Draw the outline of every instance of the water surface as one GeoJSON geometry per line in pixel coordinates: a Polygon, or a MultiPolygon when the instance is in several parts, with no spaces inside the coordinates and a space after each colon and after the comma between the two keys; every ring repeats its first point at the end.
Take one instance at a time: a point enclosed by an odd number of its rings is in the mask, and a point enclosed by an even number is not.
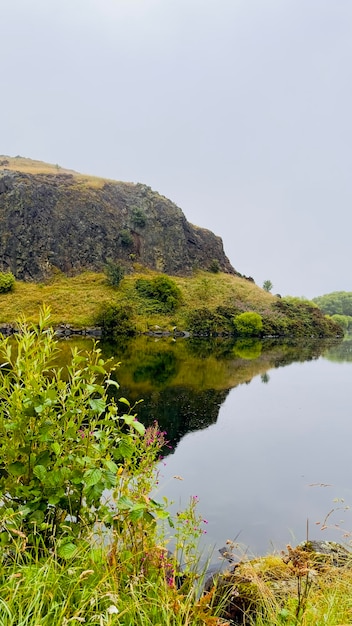
{"type": "Polygon", "coordinates": [[[347,507],[352,503],[352,485],[350,467],[352,428],[351,344],[345,342],[339,346],[306,341],[299,345],[272,341],[235,343],[167,339],[159,341],[142,337],[122,345],[104,345],[104,352],[122,363],[115,374],[121,386],[120,393],[132,400],[144,399],[137,409],[139,418],[147,424],[156,419],[167,433],[171,446],[159,467],[158,497],[166,496],[173,501],[173,513],[186,507],[191,496],[199,496],[199,510],[207,521],[203,543],[215,546],[214,558],[228,539],[236,539],[241,550],[260,555],[274,548],[279,550],[305,539],[308,525],[309,537],[347,541],[352,530],[352,517],[347,507]]]}

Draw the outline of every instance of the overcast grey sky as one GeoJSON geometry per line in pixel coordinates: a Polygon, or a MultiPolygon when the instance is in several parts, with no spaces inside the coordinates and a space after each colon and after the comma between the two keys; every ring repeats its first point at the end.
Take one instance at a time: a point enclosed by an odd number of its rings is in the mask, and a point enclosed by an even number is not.
{"type": "Polygon", "coordinates": [[[352,131],[352,0],[3,0],[1,8],[0,52],[1,56],[0,154],[20,155],[61,165],[81,172],[126,181],[143,182],[180,205],[190,222],[210,229],[222,237],[227,255],[238,272],[253,276],[259,286],[268,278],[274,283],[274,292],[310,297],[337,290],[351,291],[352,189],[351,175],[352,131]]]}

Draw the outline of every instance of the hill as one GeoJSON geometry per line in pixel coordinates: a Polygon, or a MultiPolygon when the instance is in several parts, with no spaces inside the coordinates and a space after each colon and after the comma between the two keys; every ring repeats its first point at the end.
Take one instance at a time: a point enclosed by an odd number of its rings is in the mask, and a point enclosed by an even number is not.
{"type": "Polygon", "coordinates": [[[84,175],[53,165],[20,157],[2,156],[0,160],[0,272],[11,272],[17,278],[15,288],[9,293],[0,294],[0,324],[13,323],[22,312],[29,319],[36,319],[41,303],[51,305],[53,324],[100,325],[107,334],[147,332],[154,327],[168,331],[174,328],[190,331],[195,336],[234,335],[316,337],[341,335],[341,326],[326,318],[315,304],[268,294],[235,270],[224,253],[222,240],[210,231],[190,224],[179,207],[144,184],[113,181],[84,175]],[[118,272],[118,281],[111,284],[104,273],[109,266],[118,272]]]}
{"type": "Polygon", "coordinates": [[[224,253],[222,240],[210,231],[190,224],[179,207],[144,184],[112,181],[83,175],[60,167],[20,157],[1,156],[0,161],[0,271],[11,271],[17,279],[39,281],[49,277],[58,270],[68,275],[74,275],[84,270],[101,271],[107,263],[122,262],[128,272],[136,262],[147,268],[173,275],[190,275],[196,268],[207,269],[212,266],[226,273],[237,274],[224,253]]]}

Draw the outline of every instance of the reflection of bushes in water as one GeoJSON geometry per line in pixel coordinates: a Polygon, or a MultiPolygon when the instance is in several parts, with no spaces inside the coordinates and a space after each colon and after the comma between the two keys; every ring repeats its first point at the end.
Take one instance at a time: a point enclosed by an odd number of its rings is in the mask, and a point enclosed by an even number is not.
{"type": "Polygon", "coordinates": [[[324,353],[324,357],[330,361],[343,362],[347,362],[352,361],[352,339],[342,341],[339,345],[335,345],[331,347],[324,353]]]}
{"type": "Polygon", "coordinates": [[[293,362],[303,362],[318,359],[328,349],[333,345],[336,345],[336,341],[328,338],[322,339],[307,339],[299,341],[293,339],[290,341],[285,340],[285,342],[265,341],[264,344],[265,350],[273,350],[274,352],[272,362],[272,366],[276,368],[279,367],[289,365],[293,362]],[[277,353],[275,356],[275,350],[277,353]]]}
{"type": "Polygon", "coordinates": [[[252,339],[246,339],[237,340],[233,348],[233,354],[236,356],[246,360],[253,360],[257,358],[261,355],[262,349],[262,343],[260,340],[252,339]]]}
{"type": "Polygon", "coordinates": [[[204,338],[190,339],[187,342],[187,351],[193,356],[201,359],[205,359],[209,357],[214,357],[218,359],[226,359],[232,356],[232,351],[234,343],[234,340],[204,338]]]}
{"type": "Polygon", "coordinates": [[[148,380],[158,385],[164,384],[176,376],[179,368],[177,360],[173,352],[168,351],[152,355],[150,354],[145,356],[143,363],[133,372],[133,380],[137,383],[143,382],[148,380]]]}
{"type": "Polygon", "coordinates": [[[133,337],[125,335],[116,335],[113,339],[105,340],[102,339],[100,342],[100,347],[102,351],[104,359],[107,359],[111,357],[116,357],[123,360],[125,362],[130,359],[133,351],[133,337]]]}

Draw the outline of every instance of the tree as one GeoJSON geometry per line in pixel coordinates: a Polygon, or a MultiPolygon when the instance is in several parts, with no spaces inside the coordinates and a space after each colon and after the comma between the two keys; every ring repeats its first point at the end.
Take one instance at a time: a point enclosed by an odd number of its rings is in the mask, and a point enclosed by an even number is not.
{"type": "Polygon", "coordinates": [[[263,288],[266,292],[270,292],[272,290],[273,286],[272,282],[269,280],[265,280],[263,283],[263,288]]]}

